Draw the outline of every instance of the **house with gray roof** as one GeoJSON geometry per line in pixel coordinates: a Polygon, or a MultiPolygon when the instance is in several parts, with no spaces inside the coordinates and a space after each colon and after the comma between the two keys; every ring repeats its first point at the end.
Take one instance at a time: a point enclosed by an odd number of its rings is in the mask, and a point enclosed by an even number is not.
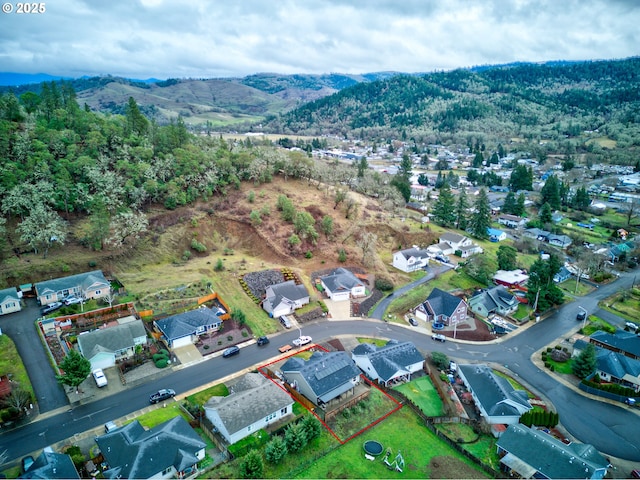
{"type": "Polygon", "coordinates": [[[329,274],[320,277],[321,284],[328,297],[334,301],[344,301],[353,298],[361,297],[366,295],[366,287],[364,281],[360,279],[350,271],[341,267],[334,270],[329,274]]]}
{"type": "Polygon", "coordinates": [[[213,333],[218,331],[222,325],[221,316],[228,312],[221,308],[214,309],[203,306],[196,309],[157,320],[153,322],[156,330],[162,334],[162,340],[166,343],[169,348],[176,348],[188,345],[197,342],[200,335],[213,333]]]}
{"type": "Polygon", "coordinates": [[[424,358],[412,342],[399,342],[393,339],[388,341],[386,345],[379,347],[371,343],[361,343],[352,350],[352,358],[355,363],[365,374],[369,378],[385,386],[389,386],[395,383],[410,381],[413,373],[424,370],[424,358]]]}
{"type": "Polygon", "coordinates": [[[147,430],[136,420],[107,434],[94,438],[108,466],[103,473],[106,478],[117,479],[181,478],[198,473],[198,462],[204,459],[206,444],[181,415],[147,430]]]}
{"type": "Polygon", "coordinates": [[[16,288],[12,287],[6,289],[0,290],[0,315],[3,315],[19,311],[21,310],[21,302],[20,297],[16,288]]]}
{"type": "Polygon", "coordinates": [[[524,230],[523,235],[540,241],[546,241],[548,236],[550,235],[550,232],[537,228],[529,228],[524,230]]]}
{"type": "Polygon", "coordinates": [[[464,300],[438,288],[434,288],[426,300],[415,309],[415,316],[428,322],[438,323],[442,323],[446,325],[452,325],[463,322],[467,319],[467,305],[464,300]]]}
{"type": "Polygon", "coordinates": [[[509,228],[517,228],[522,227],[527,224],[528,219],[523,217],[518,216],[509,214],[500,214],[497,220],[499,224],[504,225],[509,228]]]}
{"type": "Polygon", "coordinates": [[[545,432],[520,424],[514,424],[509,426],[497,441],[497,450],[502,469],[519,478],[556,479],[603,479],[607,473],[609,462],[592,446],[588,444],[572,443],[568,445],[545,432]]]}
{"type": "Polygon", "coordinates": [[[561,234],[548,234],[546,241],[550,244],[557,247],[564,249],[572,244],[572,240],[569,236],[561,234]]]}
{"type": "Polygon", "coordinates": [[[495,374],[491,368],[482,364],[465,364],[458,366],[458,373],[464,384],[471,394],[476,406],[479,410],[481,415],[488,424],[504,424],[509,425],[518,423],[521,415],[533,408],[530,403],[526,392],[522,390],[517,390],[504,378],[495,374]]]}
{"type": "Polygon", "coordinates": [[[413,246],[415,247],[394,252],[393,256],[392,265],[401,271],[408,272],[419,270],[427,266],[430,256],[428,250],[413,246]]]}
{"type": "Polygon", "coordinates": [[[293,279],[282,283],[272,285],[267,287],[265,298],[262,303],[262,308],[274,318],[294,313],[295,310],[309,303],[310,299],[308,290],[303,284],[297,285],[293,279]]]}
{"type": "Polygon", "coordinates": [[[100,368],[104,369],[114,366],[117,360],[129,358],[135,354],[135,350],[138,345],[144,346],[147,342],[147,333],[142,321],[131,316],[118,319],[118,325],[101,328],[88,332],[81,333],[77,338],[80,353],[91,362],[92,369],[100,368]]]}
{"type": "Polygon", "coordinates": [[[348,354],[343,351],[328,352],[320,351],[315,351],[308,360],[295,356],[288,359],[280,369],[286,382],[291,385],[315,405],[322,407],[338,397],[351,391],[360,383],[360,371],[348,354]]]}
{"type": "Polygon", "coordinates": [[[636,360],[640,360],[640,336],[634,333],[621,330],[618,330],[613,334],[608,333],[600,330],[595,332],[590,336],[589,341],[598,347],[620,353],[628,357],[636,360]]]}
{"type": "Polygon", "coordinates": [[[46,451],[43,451],[35,460],[31,465],[19,478],[26,479],[81,479],[69,454],[64,454],[46,451]]]}
{"type": "Polygon", "coordinates": [[[469,300],[469,307],[473,312],[482,316],[487,317],[492,314],[504,315],[508,315],[517,310],[519,303],[516,297],[511,293],[502,285],[499,285],[494,287],[476,292],[469,300]]]}
{"type": "Polygon", "coordinates": [[[216,396],[209,399],[204,406],[205,414],[228,444],[233,444],[246,437],[273,423],[281,420],[285,417],[292,414],[294,401],[290,395],[282,388],[269,379],[258,373],[248,373],[232,386],[228,396],[216,396]]]}
{"type": "Polygon", "coordinates": [[[35,284],[36,296],[40,305],[46,305],[50,303],[61,301],[71,295],[87,300],[96,298],[100,298],[109,294],[111,286],[109,282],[100,270],[93,271],[46,281],[35,284]]]}

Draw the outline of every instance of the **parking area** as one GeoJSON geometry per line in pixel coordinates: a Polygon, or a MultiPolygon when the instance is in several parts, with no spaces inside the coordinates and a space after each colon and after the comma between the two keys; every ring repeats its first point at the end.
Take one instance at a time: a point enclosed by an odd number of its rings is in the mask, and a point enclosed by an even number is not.
{"type": "Polygon", "coordinates": [[[328,298],[323,300],[327,307],[329,311],[330,318],[337,320],[343,320],[352,318],[351,315],[351,308],[350,301],[334,301],[328,298]]]}

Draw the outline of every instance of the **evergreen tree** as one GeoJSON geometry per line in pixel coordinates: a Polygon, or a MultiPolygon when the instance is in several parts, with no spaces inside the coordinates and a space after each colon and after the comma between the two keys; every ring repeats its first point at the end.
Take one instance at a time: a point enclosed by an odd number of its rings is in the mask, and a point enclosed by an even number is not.
{"type": "Polygon", "coordinates": [[[446,182],[451,186],[455,188],[459,185],[459,178],[453,171],[449,171],[446,177],[446,182]]]}
{"type": "Polygon", "coordinates": [[[417,180],[419,185],[424,186],[428,186],[429,184],[429,180],[427,175],[423,173],[419,174],[419,175],[417,180]]]}
{"type": "Polygon", "coordinates": [[[282,436],[276,435],[269,441],[265,447],[265,457],[267,461],[273,464],[278,464],[285,457],[287,453],[287,449],[286,444],[282,436]]]}
{"type": "Polygon", "coordinates": [[[407,181],[409,181],[412,175],[412,170],[413,164],[408,153],[405,152],[402,157],[399,167],[398,173],[397,175],[401,177],[407,181]]]}
{"type": "Polygon", "coordinates": [[[487,230],[491,225],[491,210],[486,190],[482,187],[474,203],[475,210],[471,216],[470,225],[472,235],[480,239],[486,239],[489,237],[487,230]]]}
{"type": "Polygon", "coordinates": [[[526,211],[525,207],[525,203],[526,199],[524,193],[520,193],[517,199],[516,206],[514,210],[514,215],[520,216],[524,216],[524,215],[526,211]]]}
{"type": "Polygon", "coordinates": [[[477,151],[473,160],[472,165],[474,168],[478,168],[482,167],[484,160],[483,154],[478,151],[477,151]]]}
{"type": "Polygon", "coordinates": [[[70,386],[77,389],[80,384],[88,377],[91,372],[91,362],[74,349],[71,349],[60,364],[59,366],[63,373],[55,376],[59,383],[70,386]]]}
{"type": "Polygon", "coordinates": [[[307,444],[307,435],[306,431],[301,423],[299,422],[294,424],[290,424],[286,429],[285,434],[285,440],[287,447],[288,452],[294,453],[299,451],[303,449],[307,444]]]}
{"type": "Polygon", "coordinates": [[[573,208],[584,211],[588,208],[591,202],[590,198],[585,187],[581,185],[577,190],[572,200],[573,208]]]}
{"type": "Polygon", "coordinates": [[[258,450],[248,450],[250,451],[246,454],[241,462],[239,467],[242,478],[263,478],[264,468],[263,460],[261,455],[258,450]]]}
{"type": "Polygon", "coordinates": [[[504,213],[513,215],[516,210],[516,201],[515,194],[511,191],[509,191],[506,196],[502,207],[501,210],[504,213]]]}
{"type": "Polygon", "coordinates": [[[510,177],[509,184],[510,189],[515,192],[522,190],[526,190],[530,191],[533,190],[533,172],[531,168],[524,165],[518,164],[513,170],[510,177]]]}
{"type": "Polygon", "coordinates": [[[547,260],[540,259],[536,260],[529,270],[529,279],[527,283],[528,290],[526,296],[531,305],[536,305],[536,311],[545,311],[554,305],[558,305],[562,303],[564,299],[564,295],[562,291],[553,281],[553,277],[560,269],[562,265],[561,261],[556,255],[552,254],[547,260]]]}
{"type": "Polygon", "coordinates": [[[574,359],[571,367],[574,374],[578,377],[582,379],[586,378],[594,372],[596,365],[596,352],[595,347],[592,343],[588,343],[582,352],[576,357],[574,359]]]}
{"type": "Polygon", "coordinates": [[[551,223],[552,221],[552,214],[551,207],[548,203],[544,203],[540,209],[538,213],[539,218],[540,222],[543,226],[551,223]]]}
{"type": "Polygon", "coordinates": [[[518,252],[514,247],[507,245],[500,245],[496,253],[498,265],[498,269],[503,270],[511,271],[517,268],[517,256],[518,252]]]}
{"type": "Polygon", "coordinates": [[[434,205],[432,213],[434,222],[445,227],[454,227],[456,219],[455,208],[455,199],[448,184],[444,183],[439,192],[439,196],[434,205]]]}
{"type": "Polygon", "coordinates": [[[129,97],[128,103],[125,111],[126,127],[125,134],[135,134],[141,136],[147,133],[149,125],[148,121],[140,111],[136,101],[133,97],[129,97]]]}
{"type": "Polygon", "coordinates": [[[540,192],[540,204],[548,203],[552,210],[558,210],[561,205],[561,200],[560,183],[554,175],[550,175],[545,182],[545,183],[540,192]]]}
{"type": "Polygon", "coordinates": [[[456,217],[455,224],[457,229],[466,230],[468,226],[468,215],[469,203],[465,188],[462,187],[457,201],[455,213],[456,217]]]}
{"type": "Polygon", "coordinates": [[[357,168],[358,174],[356,175],[360,178],[364,177],[364,175],[366,171],[369,167],[367,159],[364,155],[359,160],[357,164],[357,168]]]}

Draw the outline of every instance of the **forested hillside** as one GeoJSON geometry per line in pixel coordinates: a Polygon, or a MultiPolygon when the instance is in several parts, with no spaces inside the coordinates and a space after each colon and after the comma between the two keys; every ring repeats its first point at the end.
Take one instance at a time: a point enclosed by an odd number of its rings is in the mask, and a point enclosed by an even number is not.
{"type": "Polygon", "coordinates": [[[342,90],[334,95],[313,101],[264,124],[266,131],[317,135],[321,133],[372,139],[381,138],[410,138],[431,143],[467,143],[469,137],[478,138],[489,144],[503,143],[512,138],[538,142],[555,142],[556,150],[583,148],[598,149],[597,134],[613,141],[617,150],[626,150],[628,154],[615,153],[617,162],[631,161],[640,140],[640,57],[623,60],[546,65],[522,65],[483,69],[479,71],[460,70],[416,76],[398,76],[371,83],[362,83],[342,90]]]}

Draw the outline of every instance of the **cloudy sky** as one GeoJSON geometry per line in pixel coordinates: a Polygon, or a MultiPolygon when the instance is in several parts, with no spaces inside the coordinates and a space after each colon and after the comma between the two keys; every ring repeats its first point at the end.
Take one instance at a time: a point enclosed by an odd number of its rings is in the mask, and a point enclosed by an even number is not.
{"type": "Polygon", "coordinates": [[[108,74],[142,79],[147,78],[191,77],[198,78],[241,76],[259,72],[294,73],[361,73],[381,71],[419,72],[522,61],[609,59],[630,57],[640,54],[640,0],[187,0],[52,0],[44,2],[45,13],[16,14],[17,2],[11,0],[3,4],[3,11],[13,6],[13,13],[0,13],[0,71],[73,76],[108,74]]]}

